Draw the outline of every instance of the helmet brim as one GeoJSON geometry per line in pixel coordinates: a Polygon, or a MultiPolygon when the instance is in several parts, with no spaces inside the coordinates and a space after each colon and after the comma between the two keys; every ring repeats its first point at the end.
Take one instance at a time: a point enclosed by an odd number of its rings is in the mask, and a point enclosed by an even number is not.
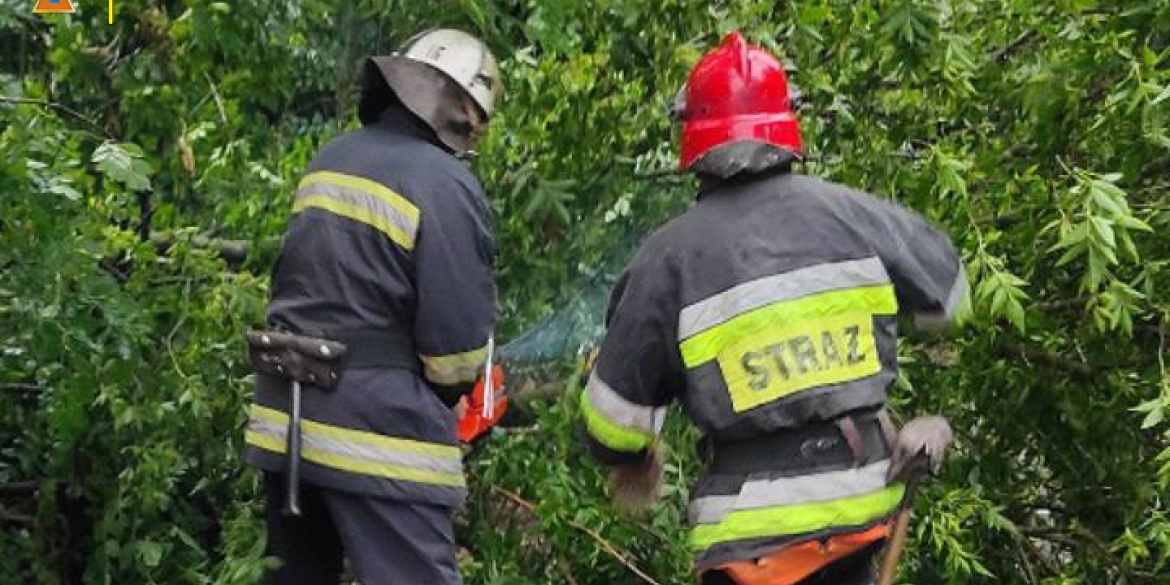
{"type": "Polygon", "coordinates": [[[481,107],[454,79],[435,67],[400,55],[372,56],[367,61],[363,76],[363,94],[359,104],[359,117],[364,124],[375,122],[384,109],[395,102],[399,102],[430,127],[444,145],[457,152],[469,152],[474,145],[469,122],[463,110],[465,103],[474,103],[482,118],[487,119],[481,107]]]}

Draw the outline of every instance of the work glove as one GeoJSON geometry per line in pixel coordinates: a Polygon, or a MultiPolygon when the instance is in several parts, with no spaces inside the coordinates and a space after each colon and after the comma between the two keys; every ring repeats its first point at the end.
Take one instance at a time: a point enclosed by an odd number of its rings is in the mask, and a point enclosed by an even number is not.
{"type": "Polygon", "coordinates": [[[886,479],[889,483],[906,481],[920,478],[924,473],[937,474],[941,466],[947,449],[953,439],[953,432],[947,420],[940,416],[923,416],[911,420],[899,432],[892,453],[886,479]]]}
{"type": "Polygon", "coordinates": [[[664,460],[659,450],[652,446],[648,450],[644,459],[639,462],[615,467],[610,470],[609,477],[610,494],[614,505],[620,510],[631,513],[650,507],[659,497],[664,477],[664,460]]]}

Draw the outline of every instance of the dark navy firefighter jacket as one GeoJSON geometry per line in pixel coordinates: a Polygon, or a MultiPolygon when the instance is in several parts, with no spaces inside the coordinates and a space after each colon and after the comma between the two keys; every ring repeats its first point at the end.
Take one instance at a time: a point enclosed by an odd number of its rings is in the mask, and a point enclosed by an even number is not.
{"type": "MultiPolygon", "coordinates": [[[[493,267],[495,247],[489,207],[479,183],[464,163],[442,148],[427,126],[400,108],[391,108],[379,121],[340,136],[320,150],[297,188],[292,215],[272,279],[268,326],[312,336],[335,337],[348,331],[388,330],[409,336],[418,360],[416,368],[370,367],[344,369],[335,389],[326,391],[309,386],[303,391],[302,479],[310,483],[358,493],[440,505],[460,505],[466,494],[452,405],[470,389],[486,357],[486,344],[493,326],[495,306],[493,267]]],[[[288,402],[287,381],[259,375],[246,436],[248,462],[263,469],[283,472],[288,402]]]]}
{"type": "MultiPolygon", "coordinates": [[[[621,276],[611,297],[605,338],[581,404],[593,452],[612,465],[642,456],[659,434],[669,404],[677,400],[711,443],[745,445],[762,437],[881,408],[897,371],[897,315],[905,314],[924,322],[948,322],[966,295],[967,285],[960,258],[948,237],[914,213],[889,202],[814,178],[784,171],[754,180],[722,183],[648,239],[621,276]]],[[[750,472],[707,472],[690,493],[691,544],[699,570],[725,562],[758,558],[783,545],[842,532],[859,531],[889,519],[902,498],[903,485],[887,485],[888,453],[872,460],[794,474],[782,456],[764,452],[750,472]]]]}

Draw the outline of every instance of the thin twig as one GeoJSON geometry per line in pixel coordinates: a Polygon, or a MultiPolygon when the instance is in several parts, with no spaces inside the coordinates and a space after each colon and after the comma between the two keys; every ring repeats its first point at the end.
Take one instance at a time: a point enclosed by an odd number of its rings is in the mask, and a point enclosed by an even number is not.
{"type": "Polygon", "coordinates": [[[218,90],[216,85],[209,74],[205,70],[204,74],[209,84],[215,102],[222,121],[224,125],[228,125],[228,120],[222,98],[218,90]]]}
{"type": "Polygon", "coordinates": [[[1029,307],[1039,311],[1058,310],[1063,310],[1078,307],[1088,302],[1087,298],[1082,297],[1080,298],[1053,300],[1034,303],[1029,307]]]}
{"type": "Polygon", "coordinates": [[[95,121],[74,109],[59,103],[44,100],[25,98],[19,98],[8,96],[0,96],[0,103],[32,105],[58,110],[67,114],[88,124],[107,138],[113,139],[114,137],[95,121]]]}
{"type": "Polygon", "coordinates": [[[1004,358],[1021,358],[1028,362],[1034,362],[1064,370],[1069,373],[1082,377],[1092,377],[1095,373],[1095,368],[1088,364],[1074,360],[1062,355],[1035,348],[1013,341],[1006,341],[998,348],[998,353],[1004,358]]]}
{"type": "Polygon", "coordinates": [[[686,179],[687,174],[677,169],[663,169],[661,170],[648,171],[635,173],[633,177],[636,180],[663,180],[682,181],[686,179]]]}
{"type": "Polygon", "coordinates": [[[561,557],[558,556],[556,564],[562,575],[569,584],[570,585],[579,585],[579,582],[575,578],[568,566],[561,557]]]}
{"type": "MultiPolygon", "coordinates": [[[[597,543],[612,557],[644,581],[652,585],[662,585],[639,568],[624,554],[598,533],[590,528],[574,520],[566,519],[568,524],[591,537],[597,543]]],[[[502,495],[514,503],[536,516],[536,506],[515,493],[496,485],[492,484],[489,489],[502,495]]]]}
{"type": "Polygon", "coordinates": [[[1029,543],[1021,542],[1016,543],[1020,556],[1020,560],[1024,570],[1024,576],[1028,585],[1034,585],[1039,582],[1036,577],[1035,570],[1029,557],[1029,554],[1025,547],[1031,548],[1029,543]]]}
{"type": "Polygon", "coordinates": [[[1001,61],[1005,60],[1013,54],[1026,42],[1036,35],[1036,30],[1029,30],[1019,35],[1007,45],[1000,49],[995,51],[991,55],[992,59],[996,61],[1001,61]]]}
{"type": "Polygon", "coordinates": [[[31,393],[47,390],[47,387],[43,385],[31,383],[0,383],[0,390],[8,390],[21,391],[31,393]]]}
{"type": "Polygon", "coordinates": [[[8,511],[2,507],[0,507],[0,521],[14,523],[32,525],[35,521],[34,517],[27,515],[8,511]]]}

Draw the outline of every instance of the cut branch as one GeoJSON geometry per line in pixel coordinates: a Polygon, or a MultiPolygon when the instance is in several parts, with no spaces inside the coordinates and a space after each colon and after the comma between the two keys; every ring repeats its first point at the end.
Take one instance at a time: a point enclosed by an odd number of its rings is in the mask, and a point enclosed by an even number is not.
{"type": "MultiPolygon", "coordinates": [[[[215,238],[199,235],[190,239],[191,243],[194,247],[213,250],[217,253],[226,261],[233,264],[239,264],[245,261],[254,248],[249,240],[236,240],[215,238]]],[[[174,245],[176,239],[173,235],[162,232],[153,232],[150,237],[151,241],[156,245],[164,249],[174,245]]]]}
{"type": "Polygon", "coordinates": [[[0,497],[7,496],[30,496],[36,493],[39,489],[40,483],[33,481],[22,481],[20,482],[0,483],[0,497]]]}
{"type": "MultiPolygon", "coordinates": [[[[662,585],[639,568],[621,551],[594,530],[574,520],[566,519],[567,523],[571,526],[591,537],[604,551],[645,582],[654,585],[662,585]]],[[[537,517],[535,504],[524,499],[517,494],[499,486],[492,484],[489,488],[537,517]]]]}

